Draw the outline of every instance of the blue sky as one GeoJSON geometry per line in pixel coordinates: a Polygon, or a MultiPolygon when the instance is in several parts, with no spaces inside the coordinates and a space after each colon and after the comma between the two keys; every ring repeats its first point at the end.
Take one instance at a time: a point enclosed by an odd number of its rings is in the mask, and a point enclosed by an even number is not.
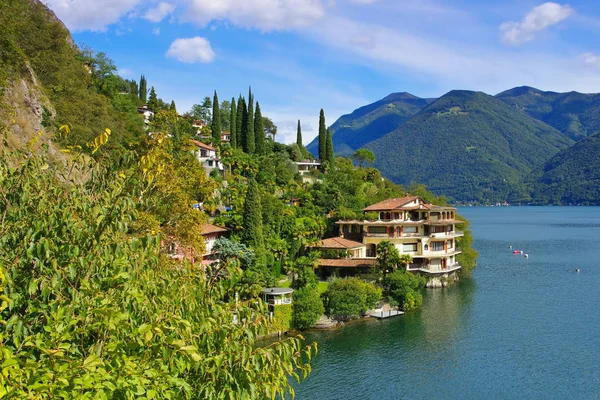
{"type": "Polygon", "coordinates": [[[45,0],[72,32],[75,40],[107,53],[116,63],[122,76],[136,79],[143,73],[162,99],[175,101],[180,112],[188,110],[216,89],[221,100],[247,93],[250,84],[265,116],[270,116],[279,128],[278,141],[295,141],[296,120],[301,119],[306,144],[316,135],[319,109],[324,108],[328,124],[333,123],[339,116],[394,92],[405,91],[421,97],[437,97],[453,89],[479,90],[492,94],[517,86],[528,85],[544,90],[600,92],[600,4],[587,0],[577,0],[566,3],[523,0],[130,0],[45,0]]]}

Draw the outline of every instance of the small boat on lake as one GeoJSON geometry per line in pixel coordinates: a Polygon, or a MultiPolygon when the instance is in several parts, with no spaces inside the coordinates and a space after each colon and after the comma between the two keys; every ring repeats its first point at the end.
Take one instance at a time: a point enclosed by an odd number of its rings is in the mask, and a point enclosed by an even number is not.
{"type": "Polygon", "coordinates": [[[519,250],[513,250],[513,252],[511,253],[516,254],[521,254],[521,251],[519,250]]]}

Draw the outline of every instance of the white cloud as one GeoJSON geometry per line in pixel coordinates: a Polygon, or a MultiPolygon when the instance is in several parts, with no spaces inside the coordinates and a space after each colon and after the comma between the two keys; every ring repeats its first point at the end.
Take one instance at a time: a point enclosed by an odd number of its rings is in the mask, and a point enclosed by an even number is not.
{"type": "Polygon", "coordinates": [[[510,45],[520,44],[533,39],[536,32],[541,31],[564,20],[574,14],[574,10],[568,5],[561,5],[550,1],[539,6],[535,7],[519,22],[512,21],[503,23],[500,27],[503,42],[510,45]]]}
{"type": "Polygon", "coordinates": [[[86,30],[97,31],[102,31],[106,30],[107,26],[118,21],[121,17],[134,8],[141,0],[105,0],[101,1],[93,0],[46,0],[47,4],[65,24],[70,29],[76,31],[82,31],[86,30]]]}
{"type": "Polygon", "coordinates": [[[210,63],[215,57],[215,53],[212,48],[209,41],[206,39],[198,36],[191,38],[179,38],[174,41],[169,48],[166,54],[166,56],[174,58],[185,63],[210,63]]]}
{"type": "Polygon", "coordinates": [[[248,1],[226,0],[191,0],[190,6],[183,17],[185,21],[193,22],[203,27],[213,20],[226,20],[238,26],[249,28],[256,28],[262,31],[283,30],[305,27],[324,16],[325,12],[321,0],[260,0],[248,1]]]}
{"type": "Polygon", "coordinates": [[[160,27],[154,27],[152,30],[152,32],[153,34],[158,36],[159,34],[160,36],[161,29],[160,31],[160,27]]]}
{"type": "Polygon", "coordinates": [[[360,4],[370,4],[374,3],[379,0],[350,0],[350,2],[360,4]]]}
{"type": "Polygon", "coordinates": [[[586,52],[581,55],[581,59],[585,66],[592,67],[597,69],[600,70],[600,56],[594,54],[590,52],[586,52]]]}
{"type": "Polygon", "coordinates": [[[150,9],[144,14],[143,18],[153,22],[157,23],[163,20],[167,16],[173,13],[175,9],[175,5],[165,2],[161,2],[155,7],[150,9]]]}

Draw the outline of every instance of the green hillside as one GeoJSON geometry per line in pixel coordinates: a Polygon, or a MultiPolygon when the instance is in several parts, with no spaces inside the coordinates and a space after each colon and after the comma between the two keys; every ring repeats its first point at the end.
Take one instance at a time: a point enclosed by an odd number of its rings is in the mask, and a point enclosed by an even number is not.
{"type": "MultiPolygon", "coordinates": [[[[433,99],[423,99],[405,92],[391,94],[383,99],[358,109],[341,117],[331,126],[332,136],[337,155],[350,155],[357,149],[372,141],[377,139],[392,131],[429,104],[433,99]]],[[[306,148],[314,154],[318,152],[318,138],[310,143],[306,148]]]]}
{"type": "Polygon", "coordinates": [[[543,91],[525,86],[511,89],[496,95],[497,98],[514,107],[523,111],[535,118],[540,120],[557,129],[576,141],[580,140],[600,130],[600,94],[585,94],[576,92],[560,93],[543,91]]]}
{"type": "Polygon", "coordinates": [[[532,196],[535,203],[544,204],[571,204],[600,205],[600,133],[596,133],[570,147],[559,152],[546,163],[542,171],[538,172],[532,196]]]}
{"type": "Polygon", "coordinates": [[[406,184],[413,182],[423,182],[435,193],[447,195],[455,201],[472,202],[528,201],[528,191],[523,182],[523,177],[536,167],[543,165],[552,155],[572,144],[572,140],[550,126],[519,111],[494,97],[481,92],[461,91],[451,91],[421,111],[394,131],[367,145],[377,156],[376,165],[384,175],[397,183],[406,184]]]}

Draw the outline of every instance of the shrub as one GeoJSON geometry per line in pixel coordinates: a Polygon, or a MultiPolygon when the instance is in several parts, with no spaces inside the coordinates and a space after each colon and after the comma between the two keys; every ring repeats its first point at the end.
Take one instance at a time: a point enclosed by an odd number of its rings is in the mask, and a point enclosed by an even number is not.
{"type": "Polygon", "coordinates": [[[420,290],[425,287],[426,279],[419,275],[412,274],[402,270],[398,270],[386,276],[385,283],[389,296],[392,302],[397,304],[405,311],[416,309],[422,305],[422,297],[420,290]]]}
{"type": "Polygon", "coordinates": [[[308,287],[304,287],[294,292],[293,297],[293,313],[294,325],[299,329],[305,329],[312,328],[323,314],[324,310],[323,303],[316,289],[308,287]]]}
{"type": "Polygon", "coordinates": [[[347,278],[332,281],[324,295],[327,311],[329,315],[336,319],[345,320],[360,317],[370,308],[374,307],[381,297],[381,289],[377,288],[373,285],[365,282],[357,278],[347,278]]]}

